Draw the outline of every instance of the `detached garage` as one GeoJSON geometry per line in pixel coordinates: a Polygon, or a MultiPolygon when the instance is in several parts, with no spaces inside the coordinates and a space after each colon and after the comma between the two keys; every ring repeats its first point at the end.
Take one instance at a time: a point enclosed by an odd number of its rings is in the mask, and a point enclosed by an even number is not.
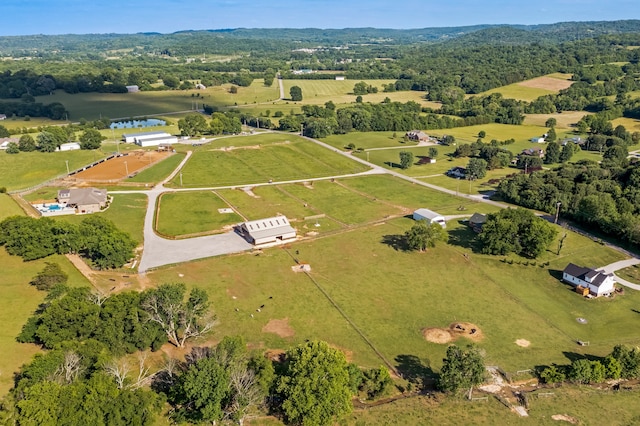
{"type": "Polygon", "coordinates": [[[278,243],[295,239],[297,234],[295,229],[291,226],[288,220],[285,216],[277,216],[269,218],[245,222],[240,225],[239,230],[242,236],[249,242],[255,245],[269,244],[278,243]]]}
{"type": "Polygon", "coordinates": [[[444,216],[441,215],[433,211],[423,208],[415,210],[413,214],[413,219],[417,221],[426,220],[429,224],[433,223],[437,223],[446,229],[446,222],[444,216]]]}

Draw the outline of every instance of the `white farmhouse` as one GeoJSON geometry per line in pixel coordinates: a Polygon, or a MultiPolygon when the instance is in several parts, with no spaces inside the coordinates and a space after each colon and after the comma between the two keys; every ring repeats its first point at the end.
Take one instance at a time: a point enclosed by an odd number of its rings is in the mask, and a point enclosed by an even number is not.
{"type": "Polygon", "coordinates": [[[255,245],[270,244],[278,243],[295,240],[296,236],[296,230],[290,224],[288,219],[284,216],[276,216],[270,218],[248,221],[241,224],[238,229],[241,235],[251,243],[255,245]]]}
{"type": "Polygon", "coordinates": [[[595,296],[607,295],[613,292],[615,288],[614,285],[615,283],[613,274],[607,274],[590,268],[578,266],[572,263],[570,263],[564,268],[562,280],[577,287],[581,287],[589,290],[589,293],[595,296]]]}
{"type": "Polygon", "coordinates": [[[444,216],[441,215],[433,211],[429,210],[425,208],[421,208],[414,211],[413,215],[413,219],[417,221],[426,220],[428,224],[434,223],[438,224],[444,228],[446,228],[446,222],[444,216]]]}

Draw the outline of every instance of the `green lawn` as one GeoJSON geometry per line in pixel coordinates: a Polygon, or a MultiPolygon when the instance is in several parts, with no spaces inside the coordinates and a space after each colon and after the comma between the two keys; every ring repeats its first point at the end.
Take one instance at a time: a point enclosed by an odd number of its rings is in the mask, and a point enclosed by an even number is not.
{"type": "Polygon", "coordinates": [[[310,207],[286,194],[279,186],[261,186],[252,189],[253,196],[252,196],[240,189],[230,190],[221,190],[216,192],[230,203],[233,208],[237,210],[249,220],[256,220],[262,218],[275,216],[279,214],[285,215],[291,220],[301,220],[308,216],[312,216],[324,213],[310,207]]]}
{"type": "Polygon", "coordinates": [[[24,213],[20,207],[8,194],[0,193],[0,221],[7,217],[17,215],[21,215],[24,213]]]}
{"type": "Polygon", "coordinates": [[[67,174],[66,161],[68,161],[70,171],[74,170],[106,156],[107,152],[100,150],[92,151],[79,150],[73,151],[48,153],[32,152],[22,152],[18,154],[11,155],[4,152],[0,153],[0,187],[5,187],[9,190],[25,189],[61,175],[67,174]]]}
{"type": "Polygon", "coordinates": [[[492,89],[481,93],[480,96],[484,96],[496,93],[502,94],[503,98],[520,100],[530,102],[541,96],[554,94],[558,91],[524,86],[518,83],[512,84],[492,89]]]}
{"type": "MultiPolygon", "coordinates": [[[[144,219],[147,203],[147,196],[143,194],[113,194],[113,201],[107,209],[99,213],[94,213],[105,217],[114,222],[119,229],[128,233],[138,244],[142,244],[143,240],[143,233],[144,219]]],[[[55,219],[62,220],[72,223],[79,223],[88,216],[82,215],[67,215],[63,216],[54,216],[55,219]]]]}
{"type": "Polygon", "coordinates": [[[160,182],[170,175],[185,157],[186,153],[177,153],[167,158],[147,169],[146,169],[139,173],[134,177],[126,180],[128,182],[137,182],[155,184],[160,182]]]}
{"type": "MultiPolygon", "coordinates": [[[[243,149],[199,151],[194,153],[182,170],[182,182],[185,187],[197,187],[239,185],[264,182],[321,177],[361,172],[366,170],[365,166],[340,156],[314,144],[293,135],[280,135],[281,143],[243,149]]],[[[226,143],[233,144],[232,139],[246,143],[249,137],[223,139],[226,143]]],[[[259,144],[263,136],[255,136],[250,138],[252,142],[259,144]]],[[[175,186],[180,186],[180,177],[176,176],[171,183],[175,186]]],[[[268,135],[270,140],[274,135],[268,135]]]]}
{"type": "Polygon", "coordinates": [[[358,148],[367,149],[388,147],[401,148],[418,145],[416,142],[405,142],[403,139],[405,132],[351,132],[345,135],[331,135],[322,139],[322,141],[344,151],[349,143],[353,143],[358,148]],[[392,136],[396,134],[395,138],[392,136]]]}
{"type": "Polygon", "coordinates": [[[217,209],[230,208],[225,202],[212,191],[199,191],[197,192],[165,193],[160,197],[156,225],[156,229],[160,234],[173,237],[192,234],[216,231],[222,231],[232,225],[243,221],[243,218],[236,213],[227,214],[219,213],[217,209]]]}

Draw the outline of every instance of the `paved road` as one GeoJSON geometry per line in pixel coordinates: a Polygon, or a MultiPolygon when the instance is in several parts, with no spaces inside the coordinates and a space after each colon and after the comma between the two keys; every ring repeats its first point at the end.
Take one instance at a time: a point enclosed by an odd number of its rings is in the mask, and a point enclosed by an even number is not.
{"type": "Polygon", "coordinates": [[[616,282],[626,287],[636,290],[640,290],[640,285],[632,283],[626,280],[621,278],[615,274],[615,271],[629,267],[635,265],[640,264],[640,259],[634,257],[634,258],[624,260],[613,263],[597,269],[599,271],[609,274],[613,274],[616,282]]]}

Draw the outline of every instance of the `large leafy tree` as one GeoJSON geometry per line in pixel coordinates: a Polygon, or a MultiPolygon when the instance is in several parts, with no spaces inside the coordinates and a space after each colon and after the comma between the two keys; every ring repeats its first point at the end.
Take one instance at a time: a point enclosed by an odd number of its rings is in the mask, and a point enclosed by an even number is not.
{"type": "Polygon", "coordinates": [[[54,152],[59,145],[56,140],[55,136],[49,132],[42,132],[36,138],[38,150],[44,152],[54,152]]]}
{"type": "Polygon", "coordinates": [[[106,139],[98,130],[94,129],[86,129],[80,137],[80,143],[81,149],[86,150],[91,150],[100,148],[102,141],[106,139]]]}
{"type": "Polygon", "coordinates": [[[468,345],[466,349],[458,347],[457,345],[452,345],[447,348],[446,356],[443,360],[443,365],[438,382],[439,386],[442,391],[456,393],[459,389],[468,388],[480,384],[484,381],[485,373],[484,361],[479,349],[472,345],[468,345]]]}
{"type": "Polygon", "coordinates": [[[405,233],[404,237],[409,248],[413,250],[424,251],[428,248],[435,247],[438,241],[446,241],[448,237],[447,233],[441,225],[434,223],[429,224],[425,221],[418,221],[405,233]]]}
{"type": "Polygon", "coordinates": [[[479,238],[483,245],[483,252],[493,254],[504,255],[513,252],[534,258],[538,256],[546,249],[557,234],[557,230],[549,223],[543,219],[535,216],[530,210],[519,209],[504,209],[499,212],[488,215],[479,238]]]}
{"type": "Polygon", "coordinates": [[[79,233],[82,239],[83,243],[81,250],[82,254],[89,259],[96,266],[101,269],[121,267],[133,257],[136,244],[128,233],[118,230],[113,222],[100,216],[94,215],[82,220],[79,227],[79,233]]]}
{"type": "Polygon", "coordinates": [[[466,169],[466,174],[469,179],[481,179],[485,177],[487,169],[488,164],[486,160],[479,158],[471,158],[468,163],[466,169]]]}
{"type": "Polygon", "coordinates": [[[286,355],[286,362],[283,373],[279,378],[277,384],[277,391],[282,399],[282,409],[288,421],[295,424],[308,425],[323,425],[332,423],[336,418],[347,414],[352,410],[350,382],[346,359],[343,353],[329,346],[326,342],[311,341],[300,345],[288,351],[286,355]]]}
{"type": "Polygon", "coordinates": [[[178,126],[182,135],[189,136],[194,136],[199,135],[205,133],[209,130],[209,127],[204,116],[201,114],[189,114],[178,121],[178,126]]]}
{"type": "Polygon", "coordinates": [[[177,347],[184,347],[186,341],[203,335],[210,331],[214,324],[214,317],[209,311],[208,295],[204,290],[196,288],[192,289],[187,300],[185,301],[186,286],[180,282],[172,284],[162,284],[158,288],[145,293],[141,305],[150,320],[158,324],[165,332],[169,341],[177,347]]]}
{"type": "Polygon", "coordinates": [[[412,152],[406,151],[400,151],[399,155],[400,161],[400,167],[403,169],[408,169],[413,164],[414,156],[412,152]]]}
{"type": "Polygon", "coordinates": [[[292,86],[290,89],[290,96],[292,101],[302,101],[303,97],[302,90],[299,86],[292,86]]]}
{"type": "Polygon", "coordinates": [[[36,145],[35,141],[32,136],[27,134],[28,135],[22,135],[19,140],[18,144],[20,151],[26,152],[30,152],[36,150],[36,145]]]}

